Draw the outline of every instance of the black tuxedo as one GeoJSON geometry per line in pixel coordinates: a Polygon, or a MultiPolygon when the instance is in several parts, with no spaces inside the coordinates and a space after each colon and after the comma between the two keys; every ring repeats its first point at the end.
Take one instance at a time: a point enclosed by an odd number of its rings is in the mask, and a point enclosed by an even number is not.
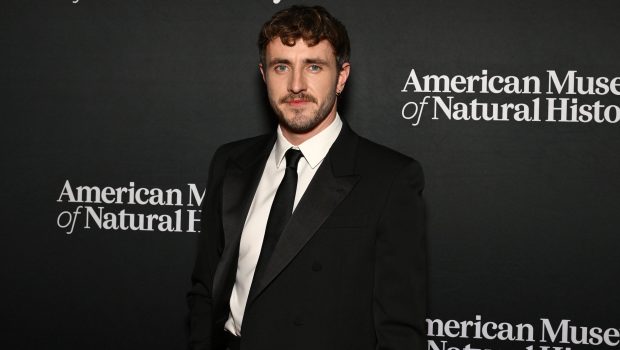
{"type": "MultiPolygon", "coordinates": [[[[425,348],[426,263],[424,225],[424,207],[422,199],[423,175],[419,164],[413,159],[359,137],[345,123],[341,132],[311,182],[295,210],[274,251],[271,260],[253,289],[244,313],[241,346],[242,350],[373,350],[377,349],[418,350],[425,348]]],[[[202,214],[203,218],[196,263],[192,277],[193,287],[189,294],[191,343],[193,349],[222,349],[224,323],[228,317],[230,294],[234,283],[241,232],[251,203],[268,157],[275,141],[275,134],[243,140],[222,146],[213,157],[202,214]]]]}

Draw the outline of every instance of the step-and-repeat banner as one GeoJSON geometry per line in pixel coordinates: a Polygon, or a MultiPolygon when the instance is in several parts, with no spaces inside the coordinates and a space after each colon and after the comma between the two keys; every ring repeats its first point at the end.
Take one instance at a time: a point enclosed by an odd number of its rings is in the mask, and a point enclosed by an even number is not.
{"type": "MultiPolygon", "coordinates": [[[[346,24],[352,43],[351,75],[339,111],[356,132],[420,160],[427,178],[429,273],[428,350],[517,349],[521,350],[618,349],[620,342],[620,84],[620,4],[616,1],[317,1],[346,24]]],[[[1,329],[0,347],[10,349],[185,349],[187,302],[208,165],[218,144],[270,131],[275,126],[258,69],[256,41],[260,25],[276,11],[294,4],[290,1],[11,0],[0,4],[2,152],[1,329]]]]}

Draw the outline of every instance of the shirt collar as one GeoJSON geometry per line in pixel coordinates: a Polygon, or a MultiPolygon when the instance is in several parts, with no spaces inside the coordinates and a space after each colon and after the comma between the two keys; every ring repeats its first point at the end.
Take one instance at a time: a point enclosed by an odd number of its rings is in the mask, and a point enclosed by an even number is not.
{"type": "Polygon", "coordinates": [[[326,156],[329,150],[341,131],[343,122],[337,113],[333,122],[323,130],[298,146],[294,146],[286,139],[282,133],[280,126],[277,127],[277,137],[274,152],[276,167],[279,169],[282,164],[282,161],[287,150],[292,147],[300,150],[310,167],[313,168],[317,167],[326,156]]]}

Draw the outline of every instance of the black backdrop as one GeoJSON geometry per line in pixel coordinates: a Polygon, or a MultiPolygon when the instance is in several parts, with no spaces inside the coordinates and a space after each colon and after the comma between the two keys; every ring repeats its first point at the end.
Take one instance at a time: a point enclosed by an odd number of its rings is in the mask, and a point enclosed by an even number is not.
{"type": "MultiPolygon", "coordinates": [[[[548,77],[591,77],[609,85],[620,73],[618,2],[612,1],[318,1],[347,25],[352,42],[352,75],[343,98],[341,113],[358,133],[417,158],[425,168],[429,225],[429,348],[543,349],[547,346],[602,349],[617,348],[620,319],[618,234],[620,179],[618,124],[620,99],[612,89],[570,94],[568,83],[555,90],[548,77]],[[539,78],[540,93],[486,92],[420,91],[408,84],[412,68],[421,81],[425,75],[539,78]],[[444,115],[437,101],[448,102],[451,96],[454,102],[523,103],[533,109],[534,99],[539,98],[540,121],[519,121],[509,112],[506,121],[460,120],[444,115]],[[583,117],[576,122],[561,121],[559,108],[549,121],[548,98],[558,106],[564,97],[569,105],[610,105],[601,123],[583,117]],[[510,334],[491,331],[488,337],[463,334],[456,322],[477,321],[504,329],[532,325],[531,337],[506,339],[510,334]],[[413,102],[419,107],[426,96],[428,105],[413,119],[413,102]],[[579,344],[584,326],[589,344],[579,344]]],[[[256,40],[258,28],[272,13],[293,1],[172,1],[13,0],[0,4],[2,152],[2,228],[1,347],[15,349],[173,349],[185,348],[185,301],[198,233],[191,231],[190,218],[198,207],[193,194],[203,191],[210,159],[218,144],[268,131],[274,126],[257,68],[256,40]],[[152,196],[159,190],[178,190],[182,203],[130,203],[128,196],[114,203],[76,198],[81,185],[93,190],[144,188],[152,196]],[[172,226],[116,228],[123,215],[154,215],[169,215],[172,226]]],[[[463,115],[472,116],[471,106],[463,115]]]]}

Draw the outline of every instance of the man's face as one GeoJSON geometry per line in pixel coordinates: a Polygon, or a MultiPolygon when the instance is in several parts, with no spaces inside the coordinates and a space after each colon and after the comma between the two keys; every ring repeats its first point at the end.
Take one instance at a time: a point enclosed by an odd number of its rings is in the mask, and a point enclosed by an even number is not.
{"type": "Polygon", "coordinates": [[[329,125],[336,116],[336,92],[341,92],[344,87],[350,69],[349,64],[345,63],[339,72],[336,66],[336,59],[331,45],[328,41],[324,40],[313,46],[308,46],[302,39],[298,39],[293,47],[282,44],[280,39],[276,38],[267,45],[265,53],[265,66],[259,66],[267,87],[270,103],[278,117],[285,136],[289,134],[304,135],[306,140],[329,125]]]}

